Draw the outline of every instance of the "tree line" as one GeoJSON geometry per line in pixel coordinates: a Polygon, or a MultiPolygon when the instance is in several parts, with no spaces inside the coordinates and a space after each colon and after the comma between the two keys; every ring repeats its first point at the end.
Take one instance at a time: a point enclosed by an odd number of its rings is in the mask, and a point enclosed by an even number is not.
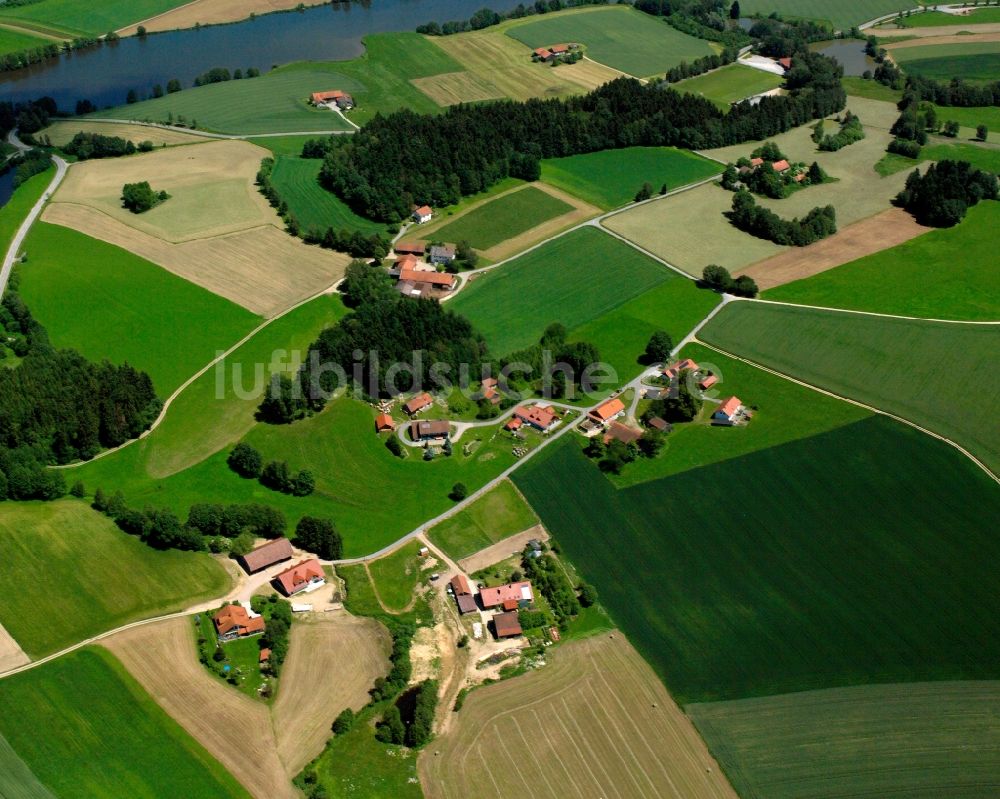
{"type": "MultiPolygon", "coordinates": [[[[120,39],[119,35],[113,31],[109,31],[104,37],[76,37],[71,40],[62,42],[51,42],[0,55],[0,72],[14,71],[22,69],[57,58],[64,53],[88,49],[114,43],[120,39]]],[[[13,6],[13,0],[8,0],[3,5],[5,9],[13,6]]]]}
{"type": "Polygon", "coordinates": [[[131,155],[137,152],[151,152],[154,147],[153,143],[147,140],[141,142],[137,145],[131,141],[117,136],[108,136],[100,134],[80,131],[65,145],[61,149],[80,160],[111,158],[131,155]]]}
{"type": "Polygon", "coordinates": [[[480,192],[508,176],[525,157],[534,160],[638,145],[653,146],[670,145],[693,149],[714,148],[772,136],[816,118],[827,116],[843,109],[847,97],[840,83],[842,68],[834,61],[816,53],[802,52],[787,75],[788,95],[762,98],[759,104],[742,103],[723,113],[709,100],[621,77],[581,97],[453,106],[440,115],[419,115],[408,109],[375,118],[353,137],[339,137],[325,157],[320,178],[356,212],[369,218],[395,223],[409,215],[414,203],[440,207],[457,202],[462,196],[480,192]]]}
{"type": "Polygon", "coordinates": [[[727,47],[719,54],[713,54],[696,59],[690,63],[683,61],[675,67],[670,68],[665,74],[666,83],[675,83],[691,77],[697,76],[733,63],[738,57],[738,49],[727,47]]]}
{"type": "Polygon", "coordinates": [[[591,5],[608,5],[611,0],[537,0],[532,4],[526,5],[522,2],[508,12],[498,12],[488,8],[477,10],[469,19],[441,22],[433,21],[417,26],[416,32],[426,35],[437,36],[445,36],[472,30],[479,30],[499,24],[505,20],[516,19],[549,13],[568,8],[591,5]]]}

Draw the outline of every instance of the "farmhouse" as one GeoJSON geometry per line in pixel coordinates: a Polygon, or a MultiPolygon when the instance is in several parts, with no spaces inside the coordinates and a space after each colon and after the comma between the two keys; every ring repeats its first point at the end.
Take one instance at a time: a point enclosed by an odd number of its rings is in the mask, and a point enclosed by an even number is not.
{"type": "Polygon", "coordinates": [[[522,422],[542,432],[546,432],[557,422],[559,418],[551,408],[536,405],[531,407],[522,406],[518,406],[514,409],[513,416],[522,422]]]}
{"type": "Polygon", "coordinates": [[[567,55],[573,49],[578,45],[562,44],[557,44],[547,47],[541,47],[533,50],[533,58],[543,63],[547,63],[567,55]]]}
{"type": "Polygon", "coordinates": [[[418,258],[410,254],[404,254],[396,259],[393,263],[390,272],[394,272],[398,275],[402,270],[416,271],[419,267],[419,262],[418,258]]]}
{"type": "Polygon", "coordinates": [[[516,611],[510,611],[494,615],[493,621],[496,637],[500,639],[514,637],[521,635],[522,631],[516,611]]]}
{"type": "Polygon", "coordinates": [[[259,663],[262,664],[266,663],[269,659],[271,654],[271,648],[261,648],[259,655],[259,663]]]}
{"type": "Polygon", "coordinates": [[[395,429],[395,422],[389,414],[383,413],[377,416],[375,422],[376,432],[379,433],[386,431],[391,431],[395,429]]]}
{"type": "Polygon", "coordinates": [[[255,614],[252,619],[247,610],[239,605],[226,605],[212,618],[220,641],[226,641],[257,634],[262,633],[266,627],[263,617],[255,614]]]}
{"type": "Polygon", "coordinates": [[[450,430],[449,423],[444,420],[414,420],[410,422],[410,436],[413,441],[422,441],[446,438],[449,434],[450,430]]]}
{"type": "Polygon", "coordinates": [[[433,215],[432,209],[428,205],[418,206],[414,207],[411,215],[414,221],[420,224],[428,222],[432,219],[433,215]]]}
{"type": "Polygon", "coordinates": [[[722,425],[734,425],[739,419],[743,410],[742,402],[736,396],[731,396],[723,401],[719,407],[711,416],[713,424],[722,425]]]}
{"type": "Polygon", "coordinates": [[[672,380],[678,377],[682,371],[688,370],[694,372],[699,371],[699,365],[691,359],[686,359],[677,361],[663,370],[663,375],[669,379],[672,380]]]}
{"type": "Polygon", "coordinates": [[[463,574],[457,574],[451,579],[450,583],[460,614],[470,613],[476,611],[477,607],[472,589],[468,580],[463,574]]]}
{"type": "Polygon", "coordinates": [[[454,261],[456,254],[456,249],[455,245],[449,244],[442,244],[440,245],[432,245],[430,248],[430,260],[432,264],[447,265],[454,261]]]}
{"type": "Polygon", "coordinates": [[[425,271],[409,268],[400,268],[396,289],[405,296],[420,296],[427,292],[439,291],[446,292],[451,291],[455,285],[455,275],[433,271],[425,271]]]}
{"type": "Polygon", "coordinates": [[[403,409],[407,414],[411,416],[428,407],[433,403],[433,399],[429,393],[425,392],[414,397],[404,404],[403,409]]]}
{"type": "Polygon", "coordinates": [[[522,419],[516,417],[512,417],[505,426],[505,429],[512,432],[519,430],[523,425],[522,419]]]}
{"type": "Polygon", "coordinates": [[[698,384],[700,389],[704,391],[710,388],[718,382],[718,377],[714,373],[703,378],[698,384]]]}
{"type": "Polygon", "coordinates": [[[484,588],[479,592],[483,608],[488,609],[502,606],[506,610],[511,610],[530,604],[533,599],[533,594],[530,582],[523,581],[492,588],[484,588]]]}
{"type": "Polygon", "coordinates": [[[401,241],[395,244],[394,251],[397,255],[411,255],[419,258],[424,256],[426,251],[426,241],[422,240],[410,240],[408,241],[401,241]]]}
{"type": "Polygon", "coordinates": [[[614,420],[608,427],[604,439],[606,444],[613,440],[620,441],[627,444],[637,441],[642,437],[642,431],[638,429],[628,426],[614,420]]]}
{"type": "Polygon", "coordinates": [[[778,174],[783,174],[790,169],[790,164],[787,160],[783,159],[772,163],[772,167],[774,171],[780,173],[778,174]]]}
{"type": "Polygon", "coordinates": [[[354,107],[354,101],[352,96],[340,90],[331,90],[333,91],[315,92],[311,94],[311,101],[314,106],[335,106],[343,111],[354,107]]]}
{"type": "Polygon", "coordinates": [[[481,384],[481,390],[480,395],[481,399],[485,399],[496,405],[502,401],[502,397],[498,389],[498,381],[494,378],[484,378],[481,384]]]}
{"type": "Polygon", "coordinates": [[[588,413],[588,418],[592,421],[600,425],[605,425],[616,418],[623,414],[625,410],[625,406],[619,398],[615,397],[607,401],[588,413]]]}
{"type": "Polygon", "coordinates": [[[277,585],[287,597],[305,591],[311,591],[325,584],[325,574],[317,559],[307,559],[278,574],[274,580],[277,585]]]}
{"type": "Polygon", "coordinates": [[[792,65],[792,59],[789,57],[784,57],[777,59],[778,63],[786,72],[790,70],[792,65]]]}
{"type": "Polygon", "coordinates": [[[245,570],[251,574],[280,562],[290,559],[294,555],[288,538],[280,537],[253,549],[248,553],[238,557],[238,561],[245,570]]]}

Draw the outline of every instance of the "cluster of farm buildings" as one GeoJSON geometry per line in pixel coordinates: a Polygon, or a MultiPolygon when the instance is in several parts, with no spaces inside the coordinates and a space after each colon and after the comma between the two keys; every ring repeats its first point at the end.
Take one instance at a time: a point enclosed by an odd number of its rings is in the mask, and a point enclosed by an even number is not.
{"type": "Polygon", "coordinates": [[[517,612],[523,608],[530,608],[534,600],[534,595],[530,581],[518,581],[495,587],[487,587],[473,584],[464,574],[457,574],[451,578],[447,590],[454,600],[460,615],[480,613],[481,623],[492,629],[494,636],[499,640],[520,636],[523,632],[517,612]]]}
{"type": "Polygon", "coordinates": [[[457,249],[453,243],[430,243],[425,240],[416,239],[397,242],[394,248],[395,258],[389,268],[389,273],[397,279],[396,289],[405,296],[441,297],[454,289],[456,285],[456,278],[454,274],[438,271],[442,268],[446,268],[455,260],[457,249]]]}

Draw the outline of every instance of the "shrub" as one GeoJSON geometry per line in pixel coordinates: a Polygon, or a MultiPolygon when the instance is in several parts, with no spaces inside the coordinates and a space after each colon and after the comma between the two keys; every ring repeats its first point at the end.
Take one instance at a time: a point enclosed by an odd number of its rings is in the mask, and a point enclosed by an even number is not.
{"type": "Polygon", "coordinates": [[[123,207],[136,214],[144,213],[170,197],[165,191],[154,191],[147,180],[138,183],[124,184],[121,196],[123,207]]]}
{"type": "Polygon", "coordinates": [[[246,478],[257,478],[261,476],[263,462],[261,454],[251,445],[244,443],[239,443],[232,451],[227,460],[229,467],[238,474],[246,478]]]}

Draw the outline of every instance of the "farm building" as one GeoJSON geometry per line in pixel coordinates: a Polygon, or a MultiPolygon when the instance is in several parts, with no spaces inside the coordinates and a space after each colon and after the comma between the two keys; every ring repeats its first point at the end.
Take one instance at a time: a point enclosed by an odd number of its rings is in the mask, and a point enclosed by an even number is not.
{"type": "Polygon", "coordinates": [[[752,169],[755,169],[763,165],[764,159],[759,157],[751,158],[750,164],[752,169]]]}
{"type": "Polygon", "coordinates": [[[392,266],[392,268],[397,274],[404,270],[417,270],[419,263],[418,258],[410,254],[404,254],[396,259],[392,266]]]}
{"type": "Polygon", "coordinates": [[[739,419],[743,410],[742,404],[738,397],[732,396],[723,401],[712,415],[712,420],[713,424],[722,425],[734,425],[739,419]]]}
{"type": "Polygon", "coordinates": [[[419,296],[434,292],[449,292],[455,287],[455,276],[451,274],[405,268],[400,270],[396,290],[405,296],[419,296]]]}
{"type": "Polygon", "coordinates": [[[462,574],[457,574],[451,579],[450,583],[460,614],[470,613],[477,610],[475,599],[471,586],[467,578],[462,574]]]}
{"type": "Polygon", "coordinates": [[[699,388],[704,391],[710,388],[718,382],[718,378],[715,374],[705,376],[699,383],[699,388]]]}
{"type": "Polygon", "coordinates": [[[275,583],[287,597],[305,591],[310,591],[325,584],[325,574],[317,559],[308,559],[299,563],[280,573],[275,578],[275,583]]]}
{"type": "Polygon", "coordinates": [[[522,422],[542,432],[546,432],[557,422],[559,418],[551,408],[536,405],[531,407],[523,406],[518,406],[514,409],[513,416],[522,422]]]}
{"type": "Polygon", "coordinates": [[[414,221],[420,224],[431,221],[433,214],[432,209],[426,205],[414,207],[411,215],[414,221]]]}
{"type": "Polygon", "coordinates": [[[627,444],[637,441],[642,437],[642,431],[638,429],[628,426],[614,420],[608,427],[604,439],[606,444],[613,440],[620,441],[627,444]]]}
{"type": "Polygon", "coordinates": [[[290,559],[293,555],[291,544],[287,538],[281,537],[268,542],[252,550],[248,553],[238,557],[238,563],[249,573],[253,573],[283,561],[290,559]]]}
{"type": "Polygon", "coordinates": [[[407,414],[411,416],[428,407],[433,403],[433,399],[429,393],[425,392],[414,397],[404,404],[403,409],[407,414]]]}
{"type": "Polygon", "coordinates": [[[694,372],[699,371],[699,365],[691,359],[678,360],[663,370],[663,375],[669,379],[672,380],[678,377],[682,371],[688,370],[694,372]]]}
{"type": "Polygon", "coordinates": [[[533,56],[543,63],[549,62],[566,55],[575,47],[575,45],[563,44],[557,44],[547,47],[541,47],[533,50],[533,56]]]}
{"type": "Polygon", "coordinates": [[[271,653],[271,648],[261,648],[259,655],[259,663],[263,664],[269,660],[271,653]]]}
{"type": "Polygon", "coordinates": [[[605,425],[624,413],[625,407],[621,400],[616,397],[607,401],[588,413],[588,418],[592,421],[600,425],[605,425]]]}
{"type": "Polygon", "coordinates": [[[261,633],[265,630],[265,620],[259,615],[254,613],[253,618],[246,609],[239,605],[226,605],[212,618],[220,641],[226,641],[261,633]]]}
{"type": "Polygon", "coordinates": [[[523,581],[490,588],[483,588],[480,592],[481,601],[484,608],[489,609],[502,606],[506,610],[513,610],[521,606],[530,604],[533,599],[533,594],[530,582],[523,581]]]}
{"type": "Polygon", "coordinates": [[[450,427],[448,422],[444,420],[414,420],[410,422],[410,436],[412,441],[424,441],[445,438],[449,435],[450,427]]]}
{"type": "Polygon", "coordinates": [[[508,611],[510,612],[498,613],[493,618],[494,629],[497,638],[500,639],[518,636],[522,634],[522,629],[519,622],[517,611],[508,611]]]}
{"type": "Polygon", "coordinates": [[[456,258],[456,249],[455,245],[449,244],[442,244],[440,245],[431,245],[429,254],[431,263],[435,264],[446,265],[451,263],[456,258]]]}
{"type": "Polygon", "coordinates": [[[512,432],[519,430],[523,425],[522,419],[516,417],[512,417],[505,425],[505,429],[512,432]]]}
{"type": "Polygon", "coordinates": [[[379,433],[386,431],[391,431],[395,429],[395,422],[389,414],[383,413],[376,416],[375,424],[376,432],[379,433]]]}
{"type": "Polygon", "coordinates": [[[426,252],[426,241],[422,240],[410,240],[408,241],[401,241],[395,244],[394,251],[397,255],[410,255],[418,257],[423,257],[426,252]]]}
{"type": "Polygon", "coordinates": [[[663,432],[670,432],[672,429],[672,425],[660,417],[651,417],[647,423],[648,427],[663,432]]]}
{"type": "Polygon", "coordinates": [[[354,107],[354,101],[352,96],[340,90],[331,90],[333,91],[315,92],[311,94],[311,101],[314,106],[335,106],[343,111],[354,107]]]}
{"type": "Polygon", "coordinates": [[[778,63],[786,72],[790,70],[792,65],[792,59],[789,57],[784,57],[777,59],[778,63]]]}
{"type": "Polygon", "coordinates": [[[776,173],[782,174],[786,172],[790,169],[790,164],[787,160],[783,159],[773,163],[772,167],[776,173]]]}
{"type": "Polygon", "coordinates": [[[496,378],[484,378],[481,384],[481,391],[479,395],[481,399],[489,400],[492,404],[497,405],[502,401],[502,396],[498,389],[498,382],[496,378]]]}

